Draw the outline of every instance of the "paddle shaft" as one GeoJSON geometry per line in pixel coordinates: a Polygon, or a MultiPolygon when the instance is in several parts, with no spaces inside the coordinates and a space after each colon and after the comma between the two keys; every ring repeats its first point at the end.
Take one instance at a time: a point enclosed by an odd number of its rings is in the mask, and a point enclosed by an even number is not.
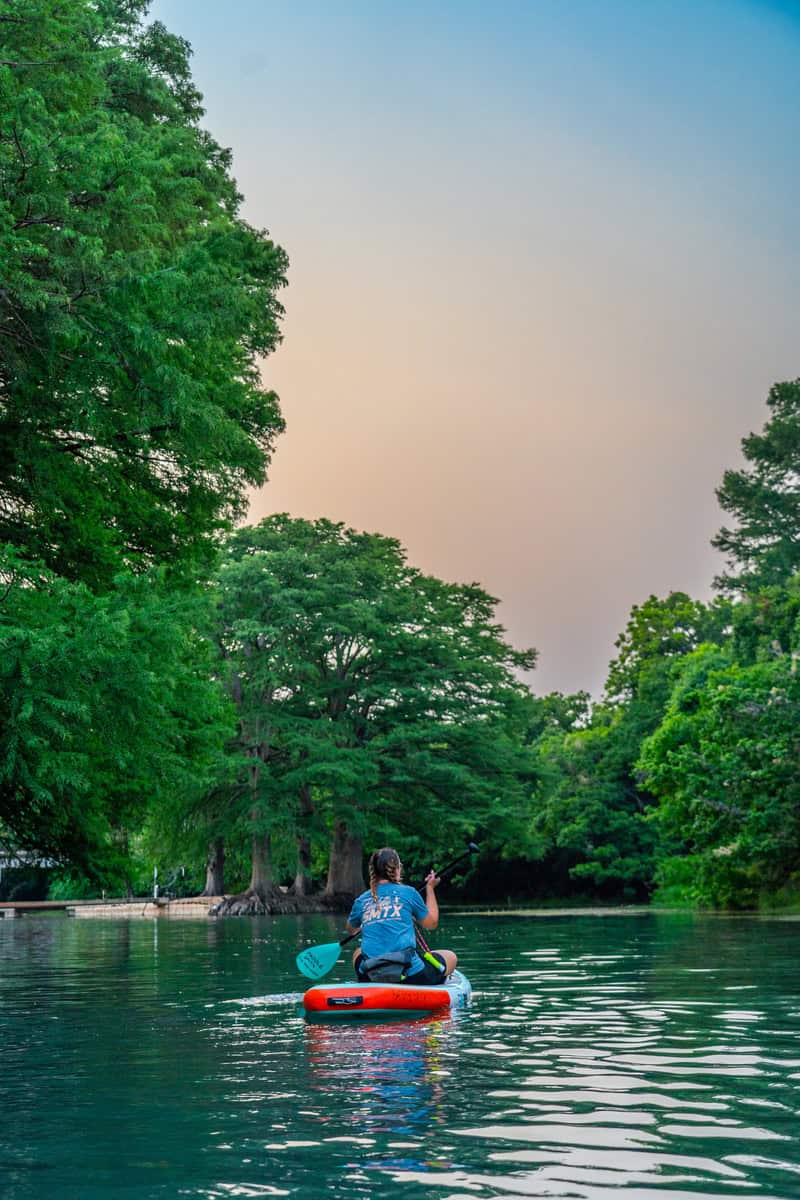
{"type": "MultiPolygon", "coordinates": [[[[477,852],[478,848],[474,843],[470,843],[469,848],[443,868],[434,873],[440,880],[451,873],[462,862],[473,854],[477,852]]],[[[359,936],[362,931],[360,927],[356,932],[348,935],[339,942],[340,947],[343,947],[359,936]]],[[[425,886],[424,881],[421,887],[425,886]]]]}

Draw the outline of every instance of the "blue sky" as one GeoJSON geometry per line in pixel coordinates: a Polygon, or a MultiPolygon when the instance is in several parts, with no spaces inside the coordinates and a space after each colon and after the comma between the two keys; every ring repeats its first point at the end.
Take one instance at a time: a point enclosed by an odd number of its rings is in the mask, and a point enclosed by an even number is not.
{"type": "Polygon", "coordinates": [[[800,287],[795,209],[798,186],[800,23],[796,4],[605,0],[483,3],[351,3],[158,0],[152,13],[193,44],[195,78],[206,99],[206,125],[232,153],[250,221],[269,228],[291,257],[284,346],[264,365],[264,379],[280,393],[289,428],[277,447],[269,485],[252,500],[252,519],[273,511],[328,517],[400,537],[416,565],[448,579],[476,580],[502,600],[501,615],[514,642],[541,650],[533,688],[600,691],[616,637],[634,603],[676,588],[704,598],[719,563],[707,543],[722,521],[713,493],[745,434],[764,423],[766,391],[774,380],[800,375],[796,325],[800,287]]]}

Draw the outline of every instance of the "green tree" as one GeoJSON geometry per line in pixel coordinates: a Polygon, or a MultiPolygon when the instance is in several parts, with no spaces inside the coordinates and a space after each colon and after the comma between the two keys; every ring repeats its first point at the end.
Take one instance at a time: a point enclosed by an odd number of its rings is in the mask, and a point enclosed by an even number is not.
{"type": "Polygon", "coordinates": [[[540,873],[549,879],[551,890],[561,894],[587,887],[602,897],[646,896],[652,879],[655,836],[643,818],[652,798],[636,779],[633,768],[644,734],[651,729],[652,709],[646,700],[632,701],[625,710],[596,705],[589,728],[547,734],[538,745],[537,769],[539,781],[535,794],[531,834],[542,862],[540,873]]]}
{"type": "Polygon", "coordinates": [[[96,875],[124,856],[125,835],[174,800],[179,807],[215,781],[210,764],[230,732],[222,715],[192,588],[215,561],[220,534],[244,511],[246,486],[262,482],[274,439],[282,425],[276,396],[261,386],[257,363],[276,346],[287,257],[267,236],[244,223],[228,155],[201,127],[200,97],[190,79],[188,45],[157,22],[145,25],[146,0],[18,0],[0,11],[0,723],[0,817],[6,838],[58,857],[96,875]]]}
{"type": "Polygon", "coordinates": [[[263,900],[272,883],[269,860],[270,836],[297,837],[297,892],[306,890],[314,841],[329,840],[327,895],[351,894],[362,887],[362,847],[365,837],[400,836],[411,849],[452,843],[500,820],[510,821],[515,807],[524,804],[528,754],[510,732],[515,710],[527,693],[514,672],[533,667],[535,653],[511,649],[494,619],[495,601],[475,585],[449,585],[409,567],[399,543],[387,537],[356,532],[325,520],[310,522],[279,515],[232,535],[218,579],[221,642],[240,719],[234,764],[245,762],[232,793],[232,814],[248,821],[253,837],[253,870],[249,899],[263,900]]]}
{"type": "Polygon", "coordinates": [[[583,691],[572,694],[565,694],[557,691],[540,696],[531,695],[526,707],[523,737],[527,744],[533,744],[552,733],[568,733],[588,727],[591,721],[592,704],[590,693],[583,691]]]}
{"type": "Polygon", "coordinates": [[[229,157],[200,126],[200,99],[188,73],[189,46],[159,24],[142,25],[146,0],[17,0],[0,22],[0,538],[23,556],[95,588],[109,586],[119,570],[168,562],[172,568],[208,560],[215,532],[243,511],[245,486],[262,483],[269,452],[281,424],[276,396],[260,387],[257,359],[276,347],[286,260],[282,250],[243,221],[229,157]]]}
{"type": "Polygon", "coordinates": [[[796,769],[800,747],[800,680],[788,655],[749,666],[731,664],[717,647],[701,647],[682,664],[664,722],[643,745],[639,766],[660,803],[652,815],[670,851],[660,868],[660,881],[667,886],[678,883],[691,901],[720,906],[752,907],[761,895],[800,883],[800,786],[796,769]]]}
{"type": "Polygon", "coordinates": [[[639,763],[642,779],[659,800],[650,817],[660,836],[658,879],[663,894],[715,905],[750,906],[762,891],[773,892],[791,881],[797,870],[798,841],[797,798],[793,778],[796,745],[792,726],[796,718],[796,666],[800,567],[800,474],[800,380],[774,385],[768,397],[769,418],[761,434],[751,434],[741,442],[747,467],[726,472],[716,496],[736,523],[723,528],[712,543],[727,556],[727,571],[715,581],[720,591],[742,597],[731,609],[730,634],[723,653],[717,646],[702,646],[679,662],[671,674],[673,689],[663,720],[643,745],[639,763]]]}
{"type": "Polygon", "coordinates": [[[673,665],[705,639],[723,640],[730,622],[730,605],[725,601],[706,606],[677,591],[660,600],[654,596],[633,608],[625,629],[616,642],[618,656],[610,663],[604,702],[594,706],[588,721],[583,713],[573,728],[547,729],[538,743],[538,783],[531,831],[543,869],[556,890],[565,891],[586,883],[603,896],[648,895],[654,875],[657,850],[656,829],[645,819],[655,800],[636,767],[643,741],[658,727],[670,695],[673,665]]]}
{"type": "Polygon", "coordinates": [[[208,789],[219,749],[232,731],[232,714],[212,676],[211,646],[201,633],[208,607],[194,594],[165,587],[163,574],[121,577],[116,588],[99,597],[81,585],[19,563],[7,583],[0,607],[0,839],[56,858],[99,880],[128,872],[127,839],[150,808],[168,804],[179,794],[185,806],[208,789]]]}
{"type": "Polygon", "coordinates": [[[742,441],[743,454],[749,466],[726,471],[716,495],[722,507],[737,522],[733,528],[723,527],[711,543],[726,555],[728,570],[716,580],[718,587],[724,591],[751,594],[771,585],[780,585],[800,569],[800,380],[774,384],[766,401],[771,414],[761,434],[751,434],[742,441]]]}
{"type": "Polygon", "coordinates": [[[731,643],[733,660],[743,665],[751,665],[758,661],[772,660],[784,654],[797,652],[797,626],[800,615],[800,575],[794,575],[782,586],[774,585],[760,589],[736,605],[733,610],[732,634],[731,643]]]}
{"type": "MultiPolygon", "coordinates": [[[[717,599],[710,606],[693,600],[683,592],[670,592],[664,600],[652,595],[641,605],[634,605],[625,629],[616,640],[617,656],[610,664],[605,690],[606,701],[613,704],[625,704],[640,694],[644,686],[653,687],[645,681],[656,671],[665,679],[672,659],[689,653],[703,642],[721,643],[729,628],[732,616],[731,604],[717,599]]],[[[669,690],[665,686],[664,699],[669,690]]]]}

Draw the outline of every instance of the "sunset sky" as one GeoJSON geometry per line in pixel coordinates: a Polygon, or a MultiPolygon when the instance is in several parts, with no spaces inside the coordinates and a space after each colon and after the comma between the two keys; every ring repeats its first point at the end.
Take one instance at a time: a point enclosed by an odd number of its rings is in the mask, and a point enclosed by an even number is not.
{"type": "Polygon", "coordinates": [[[800,5],[739,0],[512,0],[484,1],[157,0],[151,13],[193,44],[195,80],[206,98],[206,126],[232,153],[248,220],[269,230],[291,257],[283,346],[264,366],[264,381],[279,392],[287,423],[265,488],[252,498],[251,520],[275,511],[330,518],[400,538],[414,564],[445,579],[478,582],[501,600],[500,616],[515,644],[540,649],[533,690],[601,690],[615,640],[633,604],[673,589],[706,599],[720,562],[708,542],[723,520],[713,493],[725,467],[739,463],[739,439],[764,423],[770,383],[800,375],[798,202],[800,127],[800,5]]]}

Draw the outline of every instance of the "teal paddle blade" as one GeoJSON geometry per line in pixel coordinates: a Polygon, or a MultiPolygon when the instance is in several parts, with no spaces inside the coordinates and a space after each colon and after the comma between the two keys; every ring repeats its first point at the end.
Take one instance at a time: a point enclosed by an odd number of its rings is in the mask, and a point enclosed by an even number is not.
{"type": "Polygon", "coordinates": [[[299,970],[303,975],[312,980],[320,979],[330,971],[340,956],[342,948],[339,942],[310,947],[300,952],[296,958],[296,964],[299,970]]]}

